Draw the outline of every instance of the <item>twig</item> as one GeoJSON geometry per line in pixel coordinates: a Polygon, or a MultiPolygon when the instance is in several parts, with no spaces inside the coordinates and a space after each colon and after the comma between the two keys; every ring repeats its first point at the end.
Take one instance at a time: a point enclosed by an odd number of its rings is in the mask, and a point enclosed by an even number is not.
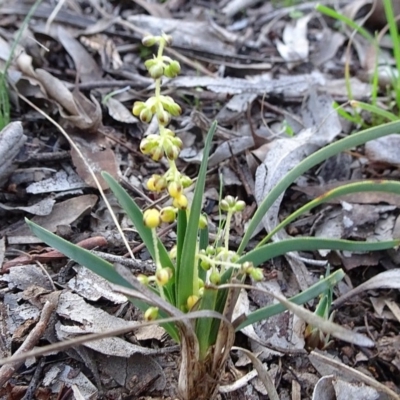
{"type": "MultiPolygon", "coordinates": [[[[14,356],[22,354],[33,349],[43,335],[48,325],[50,318],[57,306],[58,302],[59,293],[53,293],[47,297],[49,298],[44,305],[41,314],[39,321],[33,330],[29,334],[22,345],[20,347],[15,353],[14,356]]],[[[14,373],[23,363],[23,361],[16,361],[9,364],[3,365],[0,369],[0,386],[2,386],[11,378],[14,373]]]]}
{"type": "Polygon", "coordinates": [[[39,383],[39,381],[43,368],[45,364],[45,359],[43,356],[39,361],[39,362],[36,368],[33,376],[28,386],[27,390],[25,394],[21,400],[31,400],[35,398],[35,392],[37,387],[39,383]]]}

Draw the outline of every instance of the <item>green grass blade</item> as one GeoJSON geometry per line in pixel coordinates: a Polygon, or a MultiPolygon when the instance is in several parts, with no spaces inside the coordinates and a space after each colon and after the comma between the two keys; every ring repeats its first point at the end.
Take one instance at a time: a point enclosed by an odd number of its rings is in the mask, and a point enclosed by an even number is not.
{"type": "MultiPolygon", "coordinates": [[[[132,289],[132,285],[121,276],[114,268],[112,264],[93,254],[87,250],[63,239],[27,219],[25,220],[33,234],[34,234],[48,245],[56,249],[69,258],[89,269],[109,282],[132,289]]],[[[162,325],[174,340],[179,341],[179,336],[174,323],[162,324],[162,325]]],[[[145,312],[149,306],[149,305],[142,301],[137,299],[130,299],[130,301],[142,311],[145,312]]],[[[167,316],[164,312],[160,311],[160,318],[167,317],[167,316]]]]}
{"type": "Polygon", "coordinates": [[[392,181],[364,181],[362,182],[349,183],[333,189],[329,191],[309,202],[294,212],[286,218],[269,233],[258,245],[258,247],[269,241],[275,233],[282,229],[303,214],[323,203],[336,198],[353,193],[368,192],[382,192],[398,194],[400,195],[400,182],[392,181]]]}
{"type": "MultiPolygon", "coordinates": [[[[329,276],[319,281],[306,290],[296,295],[289,299],[292,302],[299,305],[304,304],[313,299],[318,297],[320,294],[334,286],[345,276],[344,272],[340,269],[329,276]]],[[[265,320],[286,310],[286,309],[282,304],[278,303],[264,307],[247,315],[246,320],[241,323],[236,329],[236,331],[240,330],[250,325],[262,320],[265,320]]]]}
{"type": "Polygon", "coordinates": [[[33,234],[34,234],[48,245],[56,249],[66,256],[79,264],[84,266],[108,281],[115,284],[130,288],[133,288],[127,281],[116,272],[112,264],[93,254],[91,252],[65,240],[41,227],[30,220],[25,220],[33,234]]]}
{"type": "MultiPolygon", "coordinates": [[[[206,228],[202,229],[200,229],[199,240],[199,249],[206,249],[209,244],[209,231],[207,226],[206,228]]],[[[204,281],[206,280],[206,272],[200,265],[200,261],[198,261],[198,277],[204,281]]]]}
{"type": "MultiPolygon", "coordinates": [[[[139,207],[131,197],[111,175],[106,172],[102,172],[102,176],[109,186],[120,204],[134,225],[138,233],[143,241],[153,260],[155,260],[155,249],[153,241],[151,229],[145,226],[143,222],[143,213],[139,207]]],[[[161,263],[163,267],[168,267],[175,269],[167,251],[161,241],[158,239],[158,247],[161,263]]]]}
{"type": "Polygon", "coordinates": [[[204,191],[207,169],[208,158],[214,133],[215,133],[217,125],[215,121],[211,126],[207,136],[203,152],[203,158],[200,169],[192,203],[182,252],[182,256],[180,264],[176,271],[177,275],[177,307],[181,308],[185,306],[189,296],[193,294],[198,284],[197,280],[198,276],[193,274],[198,270],[195,265],[198,237],[199,221],[202,205],[202,200],[204,191]]]}
{"type": "Polygon", "coordinates": [[[347,17],[333,9],[329,7],[325,6],[321,4],[317,4],[315,8],[318,11],[332,18],[340,21],[344,23],[350,27],[350,28],[355,30],[370,42],[372,43],[374,42],[374,38],[367,30],[360,26],[355,22],[351,19],[347,17]]]}
{"type": "MultiPolygon", "coordinates": [[[[400,42],[398,30],[397,25],[397,21],[395,17],[395,14],[393,9],[392,0],[383,0],[383,3],[386,17],[389,27],[390,36],[392,40],[393,44],[394,57],[395,57],[397,73],[399,74],[400,68],[400,42]]],[[[395,94],[397,107],[400,107],[400,76],[396,76],[393,87],[395,94]]]]}
{"type": "Polygon", "coordinates": [[[270,192],[259,206],[256,212],[252,218],[240,245],[237,254],[241,254],[247,245],[253,233],[265,214],[279,196],[299,177],[305,172],[316,165],[333,156],[343,151],[363,144],[367,142],[390,134],[397,133],[400,131],[400,122],[398,121],[376,127],[370,128],[349,136],[331,144],[317,151],[303,160],[298,165],[285,175],[282,179],[270,192]]]}
{"type": "MultiPolygon", "coordinates": [[[[199,343],[199,355],[201,361],[206,357],[208,350],[213,343],[209,341],[212,339],[210,334],[213,322],[216,319],[210,318],[201,318],[196,321],[196,335],[198,339],[199,343]]],[[[211,287],[204,287],[204,293],[200,301],[199,310],[210,310],[214,311],[217,297],[218,289],[211,287]]]]}
{"type": "Polygon", "coordinates": [[[394,114],[379,107],[375,105],[370,104],[354,100],[351,101],[351,106],[355,108],[356,107],[369,112],[376,115],[380,116],[389,121],[397,121],[399,120],[399,116],[394,114]]]}
{"type": "Polygon", "coordinates": [[[237,262],[240,263],[247,261],[252,261],[256,267],[271,259],[293,251],[335,250],[358,252],[361,251],[365,252],[383,250],[395,247],[400,244],[400,239],[388,241],[372,242],[360,242],[348,240],[319,238],[311,237],[303,237],[299,238],[287,239],[279,242],[267,244],[250,251],[241,257],[237,262]]]}

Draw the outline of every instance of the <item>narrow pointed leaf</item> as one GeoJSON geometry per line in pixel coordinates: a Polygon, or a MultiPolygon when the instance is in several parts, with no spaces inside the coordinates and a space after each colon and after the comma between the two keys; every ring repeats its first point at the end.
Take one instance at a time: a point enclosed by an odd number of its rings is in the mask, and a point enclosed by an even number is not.
{"type": "Polygon", "coordinates": [[[400,239],[396,240],[376,242],[359,242],[347,240],[333,239],[324,239],[312,237],[303,237],[297,238],[289,239],[274,243],[270,243],[254,249],[241,257],[238,261],[239,264],[248,261],[253,262],[255,266],[258,266],[270,259],[293,251],[335,250],[359,252],[360,250],[365,252],[383,250],[395,247],[400,244],[400,239]]]}
{"type": "MultiPolygon", "coordinates": [[[[292,297],[287,300],[299,305],[304,304],[313,299],[317,298],[320,294],[336,285],[345,276],[344,271],[340,269],[329,276],[319,281],[306,290],[292,297]]],[[[250,325],[262,320],[265,320],[286,310],[286,308],[283,304],[279,303],[261,308],[247,315],[246,320],[236,327],[236,331],[240,330],[250,325]]]]}
{"type": "Polygon", "coordinates": [[[341,152],[363,144],[369,141],[391,134],[400,132],[400,121],[397,121],[364,130],[337,141],[317,151],[303,160],[298,165],[285,175],[282,179],[270,192],[259,206],[252,218],[244,236],[238,250],[238,255],[243,252],[256,228],[268,210],[276,200],[295,180],[312,167],[341,152]]]}
{"type": "Polygon", "coordinates": [[[184,307],[189,296],[193,294],[198,276],[194,277],[194,273],[198,270],[195,268],[197,244],[198,239],[199,221],[201,210],[207,170],[208,159],[213,137],[217,126],[215,121],[211,126],[207,136],[203,152],[203,157],[194,194],[193,201],[191,205],[189,218],[184,243],[180,265],[177,271],[177,308],[184,307]],[[194,280],[196,277],[196,283],[194,280]]]}
{"type": "Polygon", "coordinates": [[[400,195],[400,182],[384,180],[376,181],[369,180],[367,181],[350,183],[333,189],[312,200],[294,212],[286,218],[262,240],[257,247],[262,245],[270,240],[274,234],[305,213],[319,205],[333,199],[353,193],[370,192],[382,192],[400,195]]]}

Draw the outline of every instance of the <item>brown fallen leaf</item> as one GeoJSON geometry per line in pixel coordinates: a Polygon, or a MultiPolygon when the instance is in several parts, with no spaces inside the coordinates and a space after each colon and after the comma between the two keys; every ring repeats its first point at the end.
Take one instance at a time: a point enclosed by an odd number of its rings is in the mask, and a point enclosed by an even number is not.
{"type": "MultiPolygon", "coordinates": [[[[93,135],[88,136],[84,136],[73,131],[70,135],[72,139],[83,155],[85,159],[89,164],[97,178],[103,190],[108,189],[108,185],[101,175],[101,171],[106,171],[116,179],[118,176],[118,167],[113,150],[110,147],[110,145],[106,137],[99,132],[93,135]]],[[[72,161],[80,177],[90,186],[96,188],[97,186],[83,159],[82,159],[73,148],[71,151],[72,161]]]]}

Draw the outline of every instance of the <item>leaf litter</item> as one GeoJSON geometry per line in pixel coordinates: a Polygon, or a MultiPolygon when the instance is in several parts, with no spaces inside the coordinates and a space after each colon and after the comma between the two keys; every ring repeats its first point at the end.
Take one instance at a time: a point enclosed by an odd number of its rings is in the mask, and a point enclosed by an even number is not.
{"type": "MultiPolygon", "coordinates": [[[[194,176],[202,155],[202,136],[213,119],[219,120],[215,149],[211,156],[207,193],[218,193],[218,171],[222,173],[227,193],[247,199],[248,206],[232,230],[232,242],[245,227],[246,216],[292,166],[349,130],[332,107],[333,100],[347,101],[343,67],[347,30],[339,31],[327,20],[321,25],[315,12],[305,4],[297,7],[304,14],[296,20],[289,15],[297,6],[277,9],[269,2],[241,1],[193,4],[170,0],[164,4],[138,1],[129,9],[120,10],[115,3],[64,5],[47,27],[53,7],[45,2],[39,6],[8,70],[15,121],[4,128],[0,136],[0,166],[2,234],[6,239],[3,257],[1,288],[4,306],[0,306],[5,340],[0,350],[5,357],[18,345],[29,344],[26,336],[46,310],[43,305],[49,291],[57,294],[51,327],[42,335],[49,343],[89,332],[100,332],[138,318],[138,313],[124,302],[126,297],[117,293],[83,267],[69,265],[57,251],[43,249],[23,224],[23,216],[36,215],[33,220],[72,241],[82,243],[86,240],[124,261],[123,245],[103,207],[93,180],[81,158],[71,150],[58,131],[24,103],[25,96],[54,118],[70,135],[97,176],[103,170],[134,183],[134,197],[143,194],[145,179],[159,168],[135,151],[145,130],[130,113],[133,100],[142,100],[153,82],[143,74],[142,59],[147,57],[139,42],[144,31],[158,34],[161,27],[174,38],[174,47],[184,68],[181,77],[163,82],[163,89],[175,95],[185,110],[176,127],[183,141],[190,143],[179,162],[194,176]],[[59,160],[54,155],[67,151],[67,157],[59,160]]],[[[378,346],[368,353],[373,362],[374,376],[365,378],[367,361],[361,352],[341,359],[355,379],[350,383],[335,371],[322,371],[312,357],[304,357],[303,322],[288,312],[243,330],[245,346],[269,368],[256,364],[260,372],[282,377],[276,387],[280,399],[301,390],[301,398],[320,398],[328,392],[339,398],[351,398],[356,393],[370,399],[385,390],[380,385],[399,391],[398,326],[398,255],[395,251],[370,254],[350,254],[343,252],[291,254],[266,266],[272,280],[260,284],[269,290],[289,296],[309,286],[324,274],[324,262],[348,268],[348,280],[338,288],[336,322],[368,331],[378,346]]],[[[60,396],[71,390],[76,398],[100,398],[104,395],[175,396],[177,354],[165,354],[171,347],[162,332],[149,329],[127,337],[110,338],[63,354],[81,364],[75,371],[59,354],[37,382],[37,393],[60,396]]],[[[277,222],[304,202],[322,194],[341,183],[365,179],[398,178],[397,135],[381,138],[338,158],[330,160],[297,181],[260,222],[259,232],[270,232],[277,222]]],[[[290,224],[287,230],[274,235],[273,239],[310,234],[342,238],[392,238],[397,228],[399,197],[380,193],[362,193],[341,198],[290,224]]],[[[354,99],[363,100],[372,95],[368,77],[377,57],[359,36],[355,37],[351,62],[355,71],[350,81],[354,99]]],[[[235,386],[249,372],[239,355],[231,354],[235,366],[229,370],[230,398],[262,398],[265,390],[254,373],[235,386]]],[[[30,9],[19,1],[1,5],[2,27],[0,46],[0,69],[9,56],[13,35],[30,9]]],[[[276,301],[254,292],[242,292],[238,315],[276,301]]],[[[18,375],[22,388],[11,379],[0,395],[28,389],[28,362],[24,375],[18,375]]],[[[207,206],[211,222],[217,225],[216,201],[211,194],[207,206]]],[[[132,246],[141,245],[132,226],[126,224],[126,233],[132,246]]],[[[138,265],[148,269],[146,249],[136,253],[138,265]]],[[[334,351],[339,355],[349,350],[336,340],[334,351]]],[[[175,237],[167,233],[166,244],[171,245],[175,237]]],[[[382,66],[393,56],[387,51],[382,66]]],[[[154,200],[143,197],[143,206],[154,200]]],[[[361,2],[357,7],[369,6],[371,2],[361,2]]],[[[322,352],[328,358],[332,348],[322,352]]],[[[384,85],[385,75],[378,75],[384,85]]]]}

